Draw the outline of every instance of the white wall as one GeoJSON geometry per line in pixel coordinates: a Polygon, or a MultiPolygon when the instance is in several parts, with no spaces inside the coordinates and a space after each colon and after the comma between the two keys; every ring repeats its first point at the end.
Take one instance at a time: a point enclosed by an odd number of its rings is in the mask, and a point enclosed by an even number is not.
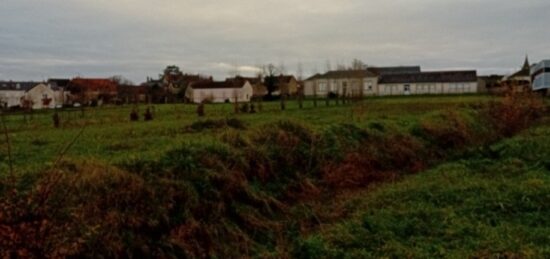
{"type": "MultiPolygon", "coordinates": [[[[25,92],[21,90],[0,90],[0,105],[5,105],[3,104],[7,103],[7,107],[11,107],[20,106],[21,104],[21,99],[25,96],[25,92]]],[[[2,107],[0,107],[0,108],[4,108],[2,107]]]]}
{"type": "Polygon", "coordinates": [[[25,98],[32,101],[33,105],[32,104],[32,109],[36,109],[55,108],[56,106],[55,93],[48,85],[42,84],[40,84],[31,89],[25,94],[25,98]],[[51,99],[49,105],[45,106],[43,102],[44,98],[51,99]]]}
{"type": "Polygon", "coordinates": [[[249,102],[253,95],[253,89],[249,82],[245,82],[247,83],[240,88],[230,88],[208,89],[192,89],[192,87],[189,87],[186,93],[186,97],[195,103],[199,103],[206,99],[210,100],[215,103],[224,103],[228,99],[230,103],[235,101],[235,94],[239,102],[249,102]]]}
{"type": "Polygon", "coordinates": [[[478,93],[478,82],[459,82],[455,83],[431,83],[393,84],[379,84],[379,95],[402,95],[439,94],[453,94],[478,93]],[[406,91],[407,85],[409,90],[406,91]]]}
{"type": "Polygon", "coordinates": [[[306,81],[305,83],[304,96],[313,96],[316,89],[316,93],[318,97],[326,96],[330,92],[338,93],[339,94],[343,94],[344,88],[346,89],[346,94],[350,95],[353,93],[358,94],[362,92],[365,95],[376,95],[378,86],[378,79],[375,77],[370,77],[366,78],[351,78],[329,79],[318,79],[306,81]]]}

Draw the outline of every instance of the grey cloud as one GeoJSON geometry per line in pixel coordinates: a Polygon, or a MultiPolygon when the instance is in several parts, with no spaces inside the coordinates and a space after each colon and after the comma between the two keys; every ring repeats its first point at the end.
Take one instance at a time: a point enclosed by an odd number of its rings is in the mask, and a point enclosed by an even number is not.
{"type": "Polygon", "coordinates": [[[520,66],[524,55],[529,54],[533,61],[550,57],[550,51],[547,47],[550,37],[545,28],[549,21],[550,2],[535,0],[527,1],[489,0],[485,1],[419,0],[415,1],[353,0],[332,1],[328,0],[268,0],[264,1],[250,0],[203,1],[193,0],[95,0],[51,1],[29,0],[4,0],[0,5],[0,79],[40,79],[51,76],[108,76],[120,74],[138,82],[144,80],[146,76],[155,76],[168,64],[179,64],[186,72],[208,74],[221,78],[236,66],[244,73],[253,74],[251,66],[271,62],[275,64],[285,63],[288,71],[294,72],[297,62],[303,63],[305,74],[324,68],[327,58],[333,63],[347,63],[355,57],[373,65],[419,64],[427,69],[474,68],[483,73],[507,73],[520,66]]]}

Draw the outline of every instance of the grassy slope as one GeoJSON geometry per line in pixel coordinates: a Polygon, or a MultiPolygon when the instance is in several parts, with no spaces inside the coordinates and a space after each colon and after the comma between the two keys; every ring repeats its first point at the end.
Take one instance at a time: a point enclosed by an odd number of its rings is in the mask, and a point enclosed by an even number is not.
{"type": "MultiPolygon", "coordinates": [[[[198,120],[195,112],[196,106],[179,104],[180,105],[156,105],[155,110],[155,121],[129,123],[130,106],[118,107],[109,107],[87,110],[83,119],[79,110],[61,112],[63,129],[52,128],[52,111],[34,113],[32,120],[25,122],[22,115],[7,116],[8,126],[11,132],[12,150],[15,164],[18,171],[38,171],[55,159],[59,151],[77,135],[83,125],[87,125],[83,134],[69,152],[68,156],[104,161],[114,164],[133,158],[152,158],[159,157],[167,151],[179,147],[188,142],[217,142],[216,132],[211,131],[192,133],[184,132],[184,127],[198,120]]],[[[296,102],[289,102],[286,111],[280,111],[278,102],[263,103],[263,112],[255,114],[245,114],[237,115],[252,129],[262,124],[289,118],[300,121],[319,129],[338,123],[353,123],[364,128],[370,123],[376,122],[399,129],[407,129],[422,116],[447,109],[468,109],[467,105],[486,101],[492,98],[485,96],[437,96],[433,97],[417,96],[419,97],[383,98],[368,99],[362,108],[353,108],[349,106],[336,106],[332,102],[330,107],[326,107],[324,101],[319,101],[316,109],[310,100],[304,104],[305,109],[299,110],[296,102]]],[[[206,105],[207,119],[216,119],[234,116],[232,104],[206,105]]],[[[7,168],[7,159],[5,150],[3,147],[0,151],[0,172],[5,172],[7,168]]],[[[5,139],[1,138],[0,142],[4,147],[5,139]]],[[[142,105],[141,114],[145,110],[142,105]]]]}
{"type": "Polygon", "coordinates": [[[546,258],[550,256],[550,124],[547,122],[514,138],[498,143],[485,150],[479,150],[458,161],[447,163],[394,184],[384,184],[371,191],[355,196],[340,206],[353,209],[353,216],[323,227],[321,231],[304,238],[297,247],[295,255],[301,257],[357,258],[370,257],[440,257],[463,258],[471,256],[491,257],[499,256],[546,258]]]}
{"type": "MultiPolygon", "coordinates": [[[[403,182],[378,186],[375,191],[330,200],[322,207],[326,211],[345,209],[352,214],[345,213],[326,221],[322,212],[320,222],[333,222],[318,228],[318,232],[301,238],[298,233],[308,233],[310,218],[316,218],[314,208],[298,204],[291,211],[292,219],[283,220],[281,224],[297,224],[271,231],[271,212],[264,218],[257,202],[266,202],[272,186],[276,194],[288,189],[283,178],[278,180],[280,186],[262,185],[255,181],[248,182],[231,160],[240,157],[244,172],[255,173],[247,169],[247,157],[224,144],[208,144],[220,141],[227,129],[202,131],[195,133],[184,132],[184,127],[196,121],[192,105],[160,105],[154,122],[128,123],[129,107],[88,111],[84,119],[73,119],[63,130],[51,129],[51,113],[37,114],[31,123],[23,124],[18,116],[9,118],[18,170],[36,170],[55,158],[56,152],[75,135],[83,124],[88,124],[85,133],[70,151],[67,157],[99,160],[99,164],[115,164],[138,157],[130,172],[119,172],[121,178],[102,167],[88,169],[96,173],[107,170],[88,183],[90,197],[101,206],[112,206],[112,213],[121,217],[104,217],[102,211],[84,206],[91,201],[82,194],[85,184],[71,190],[79,194],[67,208],[68,212],[81,209],[83,219],[89,220],[87,227],[101,225],[98,236],[112,231],[124,238],[118,244],[128,244],[131,248],[157,240],[157,236],[141,231],[144,226],[168,236],[182,242],[193,240],[218,243],[211,249],[224,256],[244,252],[234,247],[236,239],[249,237],[256,241],[252,254],[314,258],[319,257],[426,257],[484,255],[548,256],[548,221],[545,216],[549,214],[549,127],[547,123],[521,136],[469,154],[461,160],[443,165],[419,175],[407,177],[403,182]],[[152,162],[151,170],[142,169],[142,162],[152,162]],[[126,226],[127,218],[138,218],[126,226]],[[159,223],[167,220],[169,228],[159,223]],[[282,231],[285,237],[274,236],[282,231]],[[124,239],[135,234],[136,239],[124,239]]],[[[364,115],[361,111],[354,113],[352,106],[326,107],[320,102],[319,107],[300,110],[292,103],[286,112],[277,111],[278,103],[266,103],[261,114],[238,115],[249,127],[242,133],[255,141],[251,147],[253,151],[285,151],[265,156],[295,164],[293,158],[301,152],[279,138],[264,140],[261,136],[281,136],[274,122],[288,117],[306,124],[325,137],[346,128],[337,125],[348,122],[375,132],[379,122],[386,133],[402,132],[408,134],[421,121],[440,118],[439,114],[449,109],[467,115],[474,111],[467,105],[487,101],[487,96],[458,96],[454,97],[421,97],[372,99],[367,102],[364,115]]],[[[216,105],[207,107],[209,118],[233,117],[231,105],[216,105]]],[[[276,167],[276,175],[300,181],[305,176],[276,167]]],[[[5,158],[0,157],[0,169],[6,166],[5,158]]],[[[197,243],[197,247],[203,248],[205,243],[197,243]]]]}

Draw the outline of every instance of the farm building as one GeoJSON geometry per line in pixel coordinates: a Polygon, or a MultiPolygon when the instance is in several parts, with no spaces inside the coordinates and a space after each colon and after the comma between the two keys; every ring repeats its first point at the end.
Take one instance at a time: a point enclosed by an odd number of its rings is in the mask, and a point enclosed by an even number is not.
{"type": "Polygon", "coordinates": [[[251,85],[253,89],[253,98],[262,98],[268,94],[268,92],[267,88],[263,82],[262,81],[261,77],[249,77],[235,76],[237,77],[225,79],[227,80],[225,81],[235,81],[235,80],[239,82],[244,83],[244,81],[248,81],[251,85]]]}
{"type": "Polygon", "coordinates": [[[311,96],[315,95],[320,96],[325,96],[329,94],[335,94],[340,95],[346,92],[347,95],[362,95],[366,96],[379,95],[378,82],[380,77],[398,74],[407,74],[420,73],[421,69],[420,66],[395,66],[393,67],[369,67],[365,69],[357,70],[340,70],[330,71],[324,74],[317,74],[305,80],[304,85],[304,94],[307,96],[311,96]]]}
{"type": "Polygon", "coordinates": [[[66,89],[70,94],[68,102],[73,103],[71,104],[77,103],[87,105],[99,104],[113,101],[117,96],[117,84],[113,80],[109,79],[98,79],[80,78],[76,78],[71,80],[66,89]]]}
{"type": "Polygon", "coordinates": [[[48,108],[52,109],[56,107],[56,92],[50,86],[45,83],[39,83],[39,84],[28,90],[25,94],[24,100],[30,105],[31,105],[32,109],[48,109],[48,108]]]}
{"type": "Polygon", "coordinates": [[[545,60],[540,62],[532,67],[530,72],[532,80],[532,90],[537,91],[548,91],[549,88],[550,90],[550,60],[545,60]]]}
{"type": "Polygon", "coordinates": [[[325,96],[329,94],[350,94],[377,95],[377,89],[378,75],[371,71],[364,69],[366,70],[344,70],[330,71],[324,74],[317,74],[305,80],[304,85],[304,96],[325,96]]]}
{"type": "Polygon", "coordinates": [[[23,107],[24,102],[27,91],[42,83],[39,82],[24,82],[4,81],[0,81],[0,108],[8,108],[23,107]]]}
{"type": "Polygon", "coordinates": [[[7,108],[18,107],[22,105],[22,100],[25,94],[25,91],[35,85],[37,84],[33,82],[27,82],[23,83],[23,82],[4,81],[0,83],[0,108],[7,108]]]}
{"type": "Polygon", "coordinates": [[[217,103],[232,102],[238,101],[239,102],[249,102],[253,95],[253,90],[252,86],[248,81],[232,80],[218,82],[212,81],[196,82],[187,87],[186,93],[185,95],[187,100],[194,103],[209,102],[217,103]]]}
{"type": "Polygon", "coordinates": [[[426,72],[402,74],[397,74],[381,76],[378,85],[378,95],[402,95],[425,94],[453,94],[474,93],[478,92],[478,80],[476,71],[437,71],[433,72],[426,72]]]}

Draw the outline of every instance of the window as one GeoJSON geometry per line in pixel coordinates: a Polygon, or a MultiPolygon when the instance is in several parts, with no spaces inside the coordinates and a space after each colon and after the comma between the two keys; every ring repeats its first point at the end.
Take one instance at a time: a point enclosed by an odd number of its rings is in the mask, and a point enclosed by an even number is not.
{"type": "Polygon", "coordinates": [[[325,83],[319,83],[318,88],[320,93],[321,92],[326,92],[327,90],[327,84],[325,83]]]}
{"type": "Polygon", "coordinates": [[[404,85],[404,91],[406,92],[410,92],[410,85],[404,85]]]}
{"type": "Polygon", "coordinates": [[[372,82],[364,82],[364,86],[363,87],[364,91],[372,91],[373,89],[372,82]]]}

